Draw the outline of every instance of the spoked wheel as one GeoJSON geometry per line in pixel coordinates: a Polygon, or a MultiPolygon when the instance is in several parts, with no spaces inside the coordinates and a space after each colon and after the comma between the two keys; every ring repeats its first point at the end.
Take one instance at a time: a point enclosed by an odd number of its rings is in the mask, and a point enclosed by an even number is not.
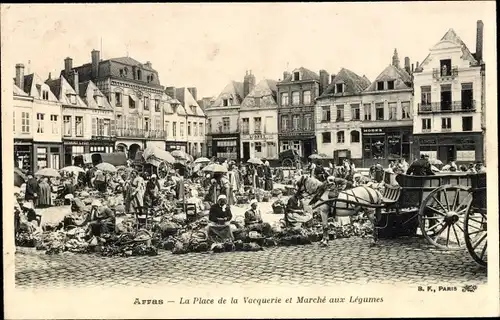
{"type": "Polygon", "coordinates": [[[292,167],[294,163],[293,163],[292,159],[286,158],[288,159],[284,159],[282,162],[282,166],[285,167],[292,167]]]}
{"type": "Polygon", "coordinates": [[[168,174],[169,170],[170,170],[170,166],[169,164],[165,162],[161,162],[157,168],[157,174],[159,179],[165,179],[168,174]]]}
{"type": "Polygon", "coordinates": [[[462,228],[463,222],[472,199],[467,187],[461,186],[456,186],[446,185],[435,189],[425,198],[421,205],[419,213],[419,225],[422,233],[427,240],[436,247],[447,250],[459,250],[465,245],[464,232],[462,228]]]}
{"type": "Polygon", "coordinates": [[[474,260],[481,266],[486,267],[487,265],[487,214],[485,209],[478,209],[471,205],[470,204],[465,217],[464,226],[464,233],[466,246],[469,253],[474,260]]]}

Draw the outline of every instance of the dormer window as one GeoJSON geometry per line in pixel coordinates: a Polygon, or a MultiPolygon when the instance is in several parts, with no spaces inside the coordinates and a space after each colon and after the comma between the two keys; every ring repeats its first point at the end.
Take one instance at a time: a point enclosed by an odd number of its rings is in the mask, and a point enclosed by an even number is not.
{"type": "Polygon", "coordinates": [[[229,106],[229,100],[227,99],[222,99],[222,102],[223,106],[229,106]]]}
{"type": "Polygon", "coordinates": [[[119,72],[120,77],[123,77],[124,75],[124,70],[122,69],[120,69],[119,72]]]}
{"type": "Polygon", "coordinates": [[[393,80],[389,81],[387,83],[387,89],[390,90],[394,89],[395,87],[395,81],[393,80]]]}
{"type": "Polygon", "coordinates": [[[384,82],[382,81],[378,81],[377,84],[377,90],[384,90],[384,82]]]}
{"type": "Polygon", "coordinates": [[[69,94],[67,95],[71,104],[76,104],[76,95],[74,94],[69,94]]]}
{"type": "Polygon", "coordinates": [[[335,86],[335,93],[343,93],[345,88],[344,87],[344,83],[337,83],[335,86]]]}
{"type": "Polygon", "coordinates": [[[48,91],[44,90],[42,92],[42,99],[45,100],[49,100],[49,95],[48,91]]]}
{"type": "Polygon", "coordinates": [[[124,75],[126,76],[128,73],[128,69],[126,66],[123,70],[124,75]]]}
{"type": "Polygon", "coordinates": [[[98,107],[102,107],[103,99],[103,97],[99,95],[96,95],[95,98],[96,104],[97,102],[98,107]]]}
{"type": "Polygon", "coordinates": [[[142,71],[141,70],[137,70],[137,78],[138,80],[142,80],[142,71]]]}
{"type": "Polygon", "coordinates": [[[196,106],[190,106],[191,110],[193,114],[196,114],[196,106]]]}
{"type": "Polygon", "coordinates": [[[299,81],[300,79],[300,72],[296,71],[298,72],[294,72],[293,75],[293,81],[299,81]]]}

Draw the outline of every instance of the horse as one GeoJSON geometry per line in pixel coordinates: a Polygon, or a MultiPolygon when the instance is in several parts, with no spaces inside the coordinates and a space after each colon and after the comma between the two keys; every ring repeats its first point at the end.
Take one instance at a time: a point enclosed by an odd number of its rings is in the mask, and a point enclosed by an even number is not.
{"type": "Polygon", "coordinates": [[[362,211],[366,214],[374,225],[374,237],[375,235],[375,218],[373,214],[375,210],[362,206],[365,205],[380,205],[382,202],[382,195],[379,191],[367,186],[359,186],[345,190],[340,190],[334,199],[330,195],[332,185],[342,184],[346,182],[345,179],[329,177],[328,181],[324,183],[312,177],[304,175],[297,180],[296,185],[297,188],[296,195],[308,194],[313,196],[309,203],[315,209],[320,213],[323,227],[323,239],[320,243],[325,246],[328,244],[328,220],[329,216],[340,217],[350,217],[358,214],[362,211]],[[350,201],[350,203],[344,202],[342,200],[350,201]],[[336,201],[337,199],[342,201],[336,201]]]}

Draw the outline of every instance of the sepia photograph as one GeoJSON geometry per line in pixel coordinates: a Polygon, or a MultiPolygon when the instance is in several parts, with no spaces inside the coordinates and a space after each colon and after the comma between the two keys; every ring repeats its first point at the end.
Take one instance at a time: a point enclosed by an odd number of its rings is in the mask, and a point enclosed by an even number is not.
{"type": "Polygon", "coordinates": [[[6,318],[166,317],[170,318],[203,317],[432,316],[499,316],[499,307],[496,17],[495,2],[430,2],[244,3],[1,4],[2,119],[4,289],[6,318]],[[94,307],[81,309],[83,298],[94,307]]]}

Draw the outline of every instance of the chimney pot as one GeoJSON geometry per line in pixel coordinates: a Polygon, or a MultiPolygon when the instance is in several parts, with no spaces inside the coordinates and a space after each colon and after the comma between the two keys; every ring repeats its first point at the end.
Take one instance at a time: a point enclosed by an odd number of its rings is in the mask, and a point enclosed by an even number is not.
{"type": "Polygon", "coordinates": [[[72,58],[68,57],[64,59],[65,71],[65,75],[67,78],[70,74],[71,69],[73,68],[72,63],[72,58]]]}
{"type": "Polygon", "coordinates": [[[412,62],[411,67],[411,71],[413,74],[414,70],[414,65],[412,62]]]}
{"type": "Polygon", "coordinates": [[[477,21],[476,40],[476,52],[475,57],[476,55],[476,60],[481,63],[483,59],[483,33],[484,25],[481,19],[477,21]]]}
{"type": "Polygon", "coordinates": [[[325,70],[320,70],[319,72],[320,78],[319,91],[319,95],[320,95],[325,91],[329,84],[329,78],[330,80],[329,73],[325,70]]]}
{"type": "Polygon", "coordinates": [[[73,72],[73,86],[75,91],[78,96],[79,94],[79,75],[77,71],[75,69],[73,72]]]}
{"type": "Polygon", "coordinates": [[[16,80],[15,82],[18,87],[24,91],[24,64],[20,63],[19,63],[15,65],[16,71],[16,80]]]}
{"type": "Polygon", "coordinates": [[[98,77],[99,75],[98,73],[99,69],[100,55],[100,51],[94,49],[91,53],[92,67],[92,78],[94,79],[98,77]]]}

